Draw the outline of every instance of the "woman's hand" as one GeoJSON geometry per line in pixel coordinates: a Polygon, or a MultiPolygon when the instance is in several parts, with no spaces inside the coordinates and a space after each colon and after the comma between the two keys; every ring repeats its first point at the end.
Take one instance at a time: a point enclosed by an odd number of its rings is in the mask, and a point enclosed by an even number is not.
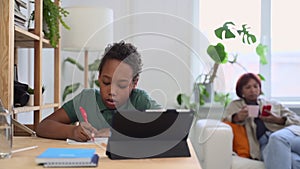
{"type": "Polygon", "coordinates": [[[240,111],[235,114],[233,118],[233,122],[240,122],[245,121],[245,120],[248,116],[248,111],[247,106],[243,106],[245,107],[242,107],[240,111]]]}
{"type": "Polygon", "coordinates": [[[284,117],[282,117],[272,113],[271,111],[266,110],[269,114],[268,116],[264,116],[260,115],[259,117],[262,121],[270,123],[276,123],[274,124],[284,125],[286,121],[286,118],[284,117]]]}

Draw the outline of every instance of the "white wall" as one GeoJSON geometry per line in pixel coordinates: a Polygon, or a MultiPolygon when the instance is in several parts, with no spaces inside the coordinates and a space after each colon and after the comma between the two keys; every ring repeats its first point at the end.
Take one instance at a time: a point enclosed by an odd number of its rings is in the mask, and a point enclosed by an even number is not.
{"type": "MultiPolygon", "coordinates": [[[[113,9],[114,13],[114,20],[113,24],[114,34],[114,43],[123,39],[136,45],[141,53],[144,65],[138,87],[144,89],[150,93],[150,95],[167,108],[172,108],[177,106],[176,99],[177,94],[181,92],[190,93],[192,84],[194,64],[192,64],[193,60],[199,60],[199,46],[194,44],[196,41],[199,45],[199,40],[195,40],[195,34],[200,36],[197,27],[197,22],[195,22],[194,13],[198,6],[194,0],[151,0],[116,0],[112,1],[106,0],[101,1],[91,0],[82,1],[78,0],[65,0],[61,2],[63,7],[76,6],[101,6],[113,9]]],[[[66,64],[63,68],[63,76],[69,79],[63,78],[62,88],[65,84],[69,84],[73,81],[77,81],[84,78],[77,76],[83,73],[79,73],[72,77],[67,77],[69,70],[66,64]]],[[[80,60],[78,53],[62,52],[63,58],[72,55],[80,60]]],[[[95,53],[94,57],[100,57],[101,55],[95,53]]]]}
{"type": "MultiPolygon", "coordinates": [[[[200,51],[199,47],[201,43],[207,43],[197,28],[199,19],[194,17],[194,13],[198,10],[197,0],[121,0],[84,0],[62,0],[62,7],[75,6],[99,6],[111,8],[114,14],[114,20],[113,25],[114,33],[113,41],[117,42],[123,39],[136,45],[141,53],[144,65],[138,87],[146,90],[150,95],[167,108],[173,108],[177,106],[176,99],[177,94],[181,92],[190,93],[195,72],[199,69],[199,61],[203,62],[202,56],[204,51],[200,51]]],[[[44,51],[43,64],[43,83],[46,87],[45,98],[45,102],[53,102],[53,59],[52,54],[53,50],[49,49],[44,51]]],[[[19,79],[33,86],[33,58],[31,50],[20,50],[19,65],[19,79]]],[[[62,92],[65,86],[74,82],[83,81],[83,73],[66,63],[62,63],[62,92]]],[[[62,51],[62,60],[69,56],[73,57],[83,63],[83,54],[78,52],[72,52],[62,51]]],[[[24,114],[20,114],[19,120],[24,123],[32,123],[32,115],[24,114]]],[[[96,58],[101,58],[102,52],[93,52],[89,54],[91,63],[96,58]]],[[[43,118],[50,114],[54,110],[45,110],[43,113],[43,118]]],[[[70,95],[68,99],[73,98],[70,95]]]]}

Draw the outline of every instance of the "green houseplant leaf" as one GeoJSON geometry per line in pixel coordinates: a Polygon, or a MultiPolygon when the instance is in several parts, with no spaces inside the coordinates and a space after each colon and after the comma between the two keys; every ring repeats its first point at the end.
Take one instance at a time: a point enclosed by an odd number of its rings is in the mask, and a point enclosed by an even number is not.
{"type": "Polygon", "coordinates": [[[264,65],[268,64],[267,63],[267,61],[266,57],[267,51],[268,49],[266,45],[262,45],[261,42],[256,48],[256,53],[259,55],[260,59],[260,63],[264,65]]]}
{"type": "Polygon", "coordinates": [[[178,104],[181,105],[186,108],[190,109],[191,105],[190,107],[190,97],[188,95],[181,93],[177,95],[177,99],[176,99],[178,104]]]}
{"type": "Polygon", "coordinates": [[[227,39],[233,38],[237,37],[235,35],[230,29],[228,25],[234,25],[232,26],[236,25],[232,22],[225,22],[222,27],[216,29],[215,32],[216,37],[217,37],[222,40],[222,39],[227,39]],[[223,36],[223,31],[225,35],[225,37],[223,38],[223,36]]]}
{"type": "Polygon", "coordinates": [[[265,82],[265,77],[263,75],[259,74],[257,74],[263,82],[264,80],[265,82]]]}
{"type": "Polygon", "coordinates": [[[256,38],[255,35],[250,34],[248,30],[249,29],[251,28],[245,26],[247,26],[245,23],[243,26],[242,24],[242,28],[241,30],[237,30],[238,33],[241,37],[242,35],[242,41],[245,45],[246,42],[249,44],[255,43],[256,42],[256,38]]]}
{"type": "Polygon", "coordinates": [[[222,43],[218,43],[215,47],[214,45],[209,45],[207,49],[207,52],[210,57],[217,63],[226,63],[228,61],[228,57],[226,51],[225,53],[225,48],[223,44],[222,43]]]}
{"type": "MultiPolygon", "coordinates": [[[[28,91],[27,89],[28,94],[34,94],[34,89],[30,87],[28,87],[28,91]]],[[[42,92],[43,94],[45,90],[45,86],[43,84],[42,88],[42,92]]]]}
{"type": "MultiPolygon", "coordinates": [[[[94,62],[88,65],[88,71],[90,72],[89,79],[89,87],[91,88],[95,87],[93,86],[95,85],[99,87],[100,86],[97,78],[98,68],[101,61],[100,59],[95,59],[94,62]]],[[[73,85],[75,86],[70,85],[66,86],[63,93],[63,101],[65,100],[66,96],[77,91],[80,86],[80,83],[77,83],[73,85]]],[[[83,65],[76,60],[70,57],[68,57],[63,61],[74,65],[81,71],[84,71],[84,69],[83,65]]]]}
{"type": "MultiPolygon", "coordinates": [[[[51,0],[43,0],[43,20],[45,27],[43,30],[44,33],[46,38],[48,38],[52,47],[56,47],[59,39],[60,39],[60,32],[59,28],[60,24],[66,29],[68,30],[71,28],[64,22],[63,17],[68,17],[66,16],[70,13],[63,8],[57,5],[51,0]]],[[[30,14],[29,20],[32,21],[35,19],[34,15],[34,11],[32,11],[31,16],[30,14]]],[[[29,1],[32,3],[34,3],[34,1],[29,1]]]]}
{"type": "Polygon", "coordinates": [[[100,59],[96,59],[93,63],[89,65],[89,71],[98,71],[98,70],[100,63],[100,59]]]}
{"type": "Polygon", "coordinates": [[[65,100],[67,95],[73,93],[74,92],[79,88],[80,84],[81,83],[74,83],[76,84],[72,84],[65,87],[63,94],[63,99],[62,97],[63,101],[65,100]]]}
{"type": "Polygon", "coordinates": [[[76,65],[79,70],[83,71],[84,69],[84,67],[78,62],[74,59],[70,57],[67,57],[64,61],[64,62],[68,62],[74,65],[76,65]]]}
{"type": "Polygon", "coordinates": [[[50,0],[43,0],[43,17],[48,28],[45,30],[44,31],[45,37],[49,38],[51,46],[56,47],[59,39],[60,39],[59,24],[61,23],[64,28],[69,29],[71,28],[64,22],[62,18],[67,16],[70,13],[61,7],[57,5],[53,2],[50,0]]]}

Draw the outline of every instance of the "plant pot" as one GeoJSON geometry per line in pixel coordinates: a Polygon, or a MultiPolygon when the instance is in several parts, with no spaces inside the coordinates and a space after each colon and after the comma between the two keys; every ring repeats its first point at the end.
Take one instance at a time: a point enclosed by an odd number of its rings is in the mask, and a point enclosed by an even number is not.
{"type": "MultiPolygon", "coordinates": [[[[31,94],[29,97],[29,99],[26,105],[27,106],[34,106],[34,95],[31,94]]],[[[44,97],[42,94],[41,102],[43,105],[43,99],[44,101],[43,97],[44,97]]]]}

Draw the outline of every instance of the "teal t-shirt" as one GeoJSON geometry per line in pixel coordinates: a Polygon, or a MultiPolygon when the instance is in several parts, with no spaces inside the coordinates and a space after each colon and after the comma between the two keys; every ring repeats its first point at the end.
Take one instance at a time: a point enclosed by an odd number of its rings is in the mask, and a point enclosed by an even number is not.
{"type": "MultiPolygon", "coordinates": [[[[80,121],[84,121],[79,109],[80,106],[84,108],[87,114],[89,123],[97,129],[105,128],[110,127],[112,120],[113,114],[117,111],[114,109],[108,109],[104,104],[101,97],[99,90],[93,89],[84,89],[81,93],[76,96],[71,100],[64,104],[62,107],[66,112],[72,122],[80,121]]],[[[147,109],[161,109],[162,107],[154,100],[143,90],[139,89],[133,89],[131,94],[128,100],[125,104],[118,108],[119,109],[132,110],[137,109],[135,110],[143,111],[147,109]]]]}

